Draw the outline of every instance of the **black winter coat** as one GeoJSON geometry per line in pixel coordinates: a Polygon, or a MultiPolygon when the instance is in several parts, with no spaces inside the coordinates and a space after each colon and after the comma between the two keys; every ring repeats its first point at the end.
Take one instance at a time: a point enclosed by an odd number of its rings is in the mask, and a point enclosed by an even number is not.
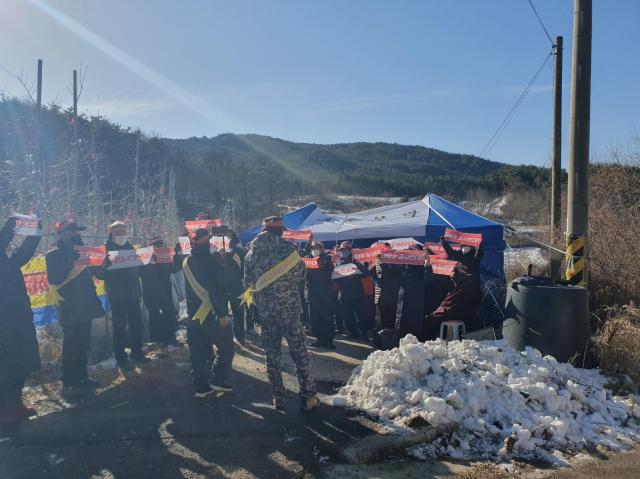
{"type": "MultiPolygon", "coordinates": [[[[174,310],[172,293],[173,294],[171,279],[171,275],[174,269],[172,264],[151,264],[140,267],[140,277],[142,286],[143,298],[144,303],[149,307],[165,309],[169,308],[174,310]]],[[[164,311],[169,314],[171,311],[164,311]]]]}
{"type": "Polygon", "coordinates": [[[419,339],[424,338],[425,306],[425,296],[427,281],[431,282],[431,268],[422,266],[404,266],[402,274],[402,284],[404,291],[403,296],[401,317],[399,325],[400,334],[403,336],[410,333],[414,335],[419,339]]]}
{"type": "Polygon", "coordinates": [[[13,235],[12,229],[3,228],[0,232],[0,379],[10,374],[26,374],[40,368],[40,361],[38,347],[30,302],[23,276],[20,268],[26,264],[34,254],[41,237],[27,237],[19,247],[9,256],[5,252],[11,242],[13,235]]]}
{"type": "Polygon", "coordinates": [[[449,260],[458,261],[466,268],[470,276],[470,286],[474,295],[474,300],[478,302],[481,297],[481,290],[480,265],[484,252],[483,248],[475,249],[475,248],[465,253],[461,251],[457,251],[452,248],[447,241],[442,241],[442,245],[446,252],[449,260]]]}
{"type": "Polygon", "coordinates": [[[379,282],[380,291],[379,304],[385,306],[396,306],[398,302],[399,291],[402,284],[402,268],[400,265],[388,264],[381,264],[374,267],[375,279],[379,282]]]}
{"type": "Polygon", "coordinates": [[[237,246],[230,251],[220,255],[224,262],[223,279],[230,299],[238,298],[244,291],[243,281],[244,277],[244,259],[246,255],[246,251],[242,248],[237,246]]]}
{"type": "MultiPolygon", "coordinates": [[[[202,250],[194,249],[191,254],[186,260],[190,270],[197,282],[207,290],[213,309],[213,314],[218,317],[226,316],[228,313],[228,304],[223,282],[221,268],[221,260],[219,254],[210,254],[208,248],[202,250]]],[[[185,280],[186,288],[187,305],[189,316],[193,317],[202,303],[191,287],[188,280],[185,280]]]]}
{"type": "Polygon", "coordinates": [[[364,293],[362,282],[362,277],[366,275],[371,275],[364,265],[355,260],[351,257],[343,259],[339,259],[336,266],[352,263],[355,264],[362,274],[358,275],[356,274],[335,280],[339,294],[339,299],[354,300],[362,300],[364,293]]]}
{"type": "Polygon", "coordinates": [[[331,305],[333,300],[332,283],[332,273],[334,268],[331,257],[323,252],[319,257],[320,268],[316,269],[308,269],[306,273],[305,291],[305,295],[308,302],[319,303],[325,303],[331,305]]]}
{"type": "MultiPolygon", "coordinates": [[[[94,283],[92,278],[94,274],[99,274],[99,268],[93,268],[87,267],[72,280],[59,289],[59,293],[62,298],[58,311],[61,323],[68,324],[72,322],[91,320],[105,315],[101,303],[97,295],[94,283]]],[[[55,285],[61,285],[68,276],[77,257],[73,249],[67,246],[62,246],[48,252],[46,256],[47,274],[49,283],[55,285]]]]}
{"type": "MultiPolygon", "coordinates": [[[[115,302],[135,299],[139,299],[141,295],[140,274],[139,267],[133,267],[114,270],[102,268],[96,269],[96,276],[100,279],[104,279],[107,295],[110,302],[115,302]]],[[[105,243],[107,251],[130,250],[135,248],[128,242],[121,246],[109,240],[105,243]]]]}

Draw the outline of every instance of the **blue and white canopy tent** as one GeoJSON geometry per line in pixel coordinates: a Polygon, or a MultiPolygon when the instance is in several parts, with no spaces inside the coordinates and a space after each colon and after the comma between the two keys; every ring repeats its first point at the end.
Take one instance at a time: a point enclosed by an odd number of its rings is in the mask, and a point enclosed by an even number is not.
{"type": "MultiPolygon", "coordinates": [[[[311,203],[284,216],[284,222],[287,229],[302,230],[312,230],[314,238],[323,242],[328,248],[342,241],[351,241],[356,248],[364,248],[379,240],[406,237],[412,237],[419,241],[439,242],[444,233],[445,227],[468,233],[482,233],[483,239],[484,254],[481,265],[482,281],[504,281],[504,227],[500,224],[470,212],[434,194],[430,193],[420,200],[381,207],[348,214],[323,214],[317,204],[311,203]]],[[[239,234],[240,238],[245,245],[261,231],[260,225],[239,234]]]]}

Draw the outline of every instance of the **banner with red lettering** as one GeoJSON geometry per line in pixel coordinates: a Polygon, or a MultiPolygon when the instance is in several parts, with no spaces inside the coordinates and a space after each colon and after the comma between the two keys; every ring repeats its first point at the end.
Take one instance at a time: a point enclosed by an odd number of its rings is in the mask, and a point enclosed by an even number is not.
{"type": "Polygon", "coordinates": [[[108,254],[112,264],[108,269],[113,270],[128,268],[147,265],[151,263],[154,252],[154,248],[150,246],[150,247],[141,248],[137,250],[133,249],[109,251],[108,254]]]}
{"type": "Polygon", "coordinates": [[[24,273],[23,275],[27,292],[29,296],[44,295],[49,292],[49,288],[47,276],[45,271],[40,272],[24,273]]]}
{"type": "Polygon", "coordinates": [[[319,263],[320,258],[318,257],[303,257],[302,259],[307,269],[318,269],[320,268],[319,263]]]}
{"type": "Polygon", "coordinates": [[[210,239],[210,245],[215,247],[217,251],[218,250],[223,250],[230,245],[229,244],[229,243],[225,237],[221,236],[212,236],[210,239]]]}
{"type": "Polygon", "coordinates": [[[434,274],[449,276],[453,276],[453,269],[460,264],[455,261],[432,257],[430,261],[432,268],[434,274]]]}
{"type": "Polygon", "coordinates": [[[106,258],[106,247],[104,246],[93,247],[89,246],[81,246],[75,245],[74,249],[80,256],[74,263],[75,265],[82,266],[101,266],[106,258]]]}
{"type": "Polygon", "coordinates": [[[426,252],[417,250],[400,250],[398,251],[385,251],[381,253],[381,263],[386,264],[412,265],[417,266],[424,266],[426,252]]]}
{"type": "Polygon", "coordinates": [[[351,252],[354,259],[362,263],[372,263],[376,261],[378,255],[386,249],[385,245],[378,244],[369,248],[359,249],[355,249],[351,252]]]}
{"type": "Polygon", "coordinates": [[[380,240],[373,245],[380,245],[386,243],[388,243],[393,250],[405,250],[409,249],[413,245],[419,244],[419,242],[413,238],[395,238],[397,239],[384,240],[380,240]]]}
{"type": "Polygon", "coordinates": [[[447,241],[460,244],[474,247],[479,248],[482,243],[483,239],[482,234],[467,233],[447,228],[445,230],[444,239],[447,241]]]}
{"type": "Polygon", "coordinates": [[[14,232],[16,235],[27,236],[42,236],[43,230],[39,226],[39,219],[34,215],[26,215],[14,212],[11,216],[16,219],[16,222],[14,232]]]}
{"type": "Polygon", "coordinates": [[[175,252],[173,248],[167,247],[154,247],[155,263],[158,264],[163,264],[172,263],[175,252]]]}
{"type": "Polygon", "coordinates": [[[425,250],[431,250],[427,251],[430,256],[435,257],[439,257],[445,259],[449,257],[441,244],[435,243],[426,242],[424,244],[425,250]]]}
{"type": "Polygon", "coordinates": [[[185,230],[190,234],[194,234],[197,229],[206,229],[211,230],[211,228],[218,226],[222,226],[222,221],[219,219],[214,219],[212,220],[204,220],[184,221],[185,230]]]}
{"type": "Polygon", "coordinates": [[[313,236],[311,230],[285,230],[283,233],[282,238],[295,241],[310,242],[313,236]]]}
{"type": "Polygon", "coordinates": [[[178,237],[178,241],[180,245],[181,251],[183,255],[190,255],[191,253],[191,243],[189,237],[185,236],[178,237]]]}
{"type": "Polygon", "coordinates": [[[361,275],[361,272],[355,264],[351,263],[346,263],[348,264],[344,264],[336,266],[335,267],[332,274],[332,279],[339,279],[355,275],[361,275]]]}

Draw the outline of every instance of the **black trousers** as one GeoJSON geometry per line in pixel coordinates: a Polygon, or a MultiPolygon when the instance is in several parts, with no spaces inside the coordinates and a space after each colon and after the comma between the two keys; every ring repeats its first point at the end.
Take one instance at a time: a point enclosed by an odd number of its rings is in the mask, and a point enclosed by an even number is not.
{"type": "Polygon", "coordinates": [[[65,387],[74,386],[78,385],[87,379],[87,360],[91,336],[92,320],[80,320],[78,321],[62,321],[63,336],[62,359],[62,380],[65,387]]]}
{"type": "Polygon", "coordinates": [[[316,337],[318,341],[325,343],[329,343],[334,339],[335,333],[335,325],[332,298],[328,298],[324,301],[320,299],[310,298],[308,305],[312,334],[316,337]]]}
{"type": "Polygon", "coordinates": [[[392,304],[379,303],[379,309],[381,318],[382,328],[394,329],[396,324],[397,304],[397,300],[396,303],[392,305],[392,304]]]}
{"type": "Polygon", "coordinates": [[[228,377],[231,371],[233,358],[235,353],[233,341],[233,331],[231,325],[224,328],[220,327],[218,319],[210,315],[201,325],[199,321],[188,320],[187,325],[188,344],[190,352],[192,380],[196,390],[207,388],[213,372],[213,380],[217,382],[224,382],[228,377]],[[213,353],[213,344],[217,349],[217,355],[213,353]]]}
{"type": "Polygon", "coordinates": [[[241,300],[238,298],[234,298],[229,300],[229,304],[231,308],[233,319],[233,331],[236,339],[241,343],[243,343],[245,339],[245,310],[244,305],[241,304],[241,300]]]}
{"type": "Polygon", "coordinates": [[[149,332],[151,341],[167,344],[175,342],[175,333],[177,329],[177,313],[170,296],[161,301],[155,300],[145,300],[145,305],[149,314],[149,332]]]}
{"type": "Polygon", "coordinates": [[[254,329],[256,324],[259,324],[259,318],[257,309],[254,304],[246,309],[246,328],[249,329],[254,329]]]}
{"type": "Polygon", "coordinates": [[[128,325],[131,352],[132,356],[139,356],[143,354],[141,349],[142,345],[142,323],[139,299],[130,299],[121,301],[111,302],[112,315],[113,321],[113,341],[114,353],[116,360],[123,361],[127,359],[125,348],[127,345],[127,338],[126,333],[128,325]]]}
{"type": "Polygon", "coordinates": [[[358,298],[340,298],[340,311],[341,321],[343,324],[349,331],[352,336],[358,336],[365,333],[369,328],[364,305],[364,297],[358,298]]]}

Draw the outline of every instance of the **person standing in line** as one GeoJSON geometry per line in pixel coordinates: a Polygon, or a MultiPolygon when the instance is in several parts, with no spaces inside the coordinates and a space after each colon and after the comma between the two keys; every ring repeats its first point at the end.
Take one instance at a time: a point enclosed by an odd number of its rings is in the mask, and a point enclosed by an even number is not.
{"type": "Polygon", "coordinates": [[[348,264],[354,264],[357,268],[360,274],[354,274],[335,280],[339,293],[340,312],[343,324],[348,330],[350,339],[359,339],[367,334],[373,325],[369,325],[364,306],[364,292],[362,282],[362,276],[370,274],[364,265],[355,260],[352,255],[352,246],[350,242],[345,241],[340,244],[338,250],[339,258],[337,262],[336,267],[348,264]]]}
{"type": "MultiPolygon", "coordinates": [[[[117,269],[110,269],[111,263],[108,253],[102,268],[98,271],[96,276],[100,279],[104,279],[106,292],[112,312],[114,354],[118,365],[123,371],[133,370],[133,363],[143,364],[150,361],[142,351],[142,322],[140,305],[141,291],[139,267],[133,267],[117,269]],[[126,329],[128,325],[129,330],[131,354],[129,358],[125,350],[127,343],[126,329]]],[[[105,244],[107,252],[126,250],[133,250],[134,248],[128,240],[128,228],[126,224],[120,221],[116,221],[108,226],[108,239],[105,244]]]]}
{"type": "Polygon", "coordinates": [[[300,320],[302,308],[298,286],[305,277],[305,268],[294,245],[282,238],[284,223],[281,217],[268,217],[263,220],[263,230],[249,245],[249,250],[245,259],[245,286],[250,290],[258,285],[260,289],[255,292],[255,302],[260,314],[261,332],[266,359],[267,372],[272,388],[274,408],[283,411],[285,390],[282,378],[281,353],[282,337],[286,337],[290,353],[295,364],[300,390],[301,409],[308,412],[320,406],[312,377],[305,332],[300,320]]]}
{"type": "Polygon", "coordinates": [[[48,282],[54,287],[58,304],[57,308],[58,318],[63,330],[62,367],[63,395],[69,401],[77,401],[83,396],[87,389],[99,387],[98,383],[90,379],[87,374],[87,365],[93,319],[104,316],[102,305],[97,295],[93,277],[99,274],[99,267],[75,266],[75,262],[79,257],[79,253],[73,248],[84,244],[80,232],[86,229],[71,221],[61,221],[54,226],[57,236],[57,247],[46,254],[46,262],[48,282]]]}
{"type": "Polygon", "coordinates": [[[25,238],[20,246],[15,249],[10,256],[5,253],[13,239],[16,222],[16,218],[9,218],[0,231],[0,327],[2,332],[0,336],[0,427],[5,426],[11,428],[17,426],[29,417],[36,414],[35,410],[25,406],[22,401],[22,389],[30,373],[40,368],[40,357],[30,302],[21,268],[32,258],[41,239],[39,236],[30,236],[25,238]]]}
{"type": "Polygon", "coordinates": [[[196,398],[204,398],[218,391],[229,392],[233,389],[228,381],[231,373],[234,354],[233,333],[231,325],[231,319],[228,315],[228,303],[222,275],[221,257],[216,253],[212,254],[210,244],[211,233],[206,229],[197,229],[191,239],[192,253],[183,261],[183,270],[185,275],[188,312],[190,317],[187,321],[187,339],[190,351],[192,379],[196,398]],[[213,351],[214,343],[217,348],[217,356],[213,351]]]}
{"type": "Polygon", "coordinates": [[[241,345],[245,346],[245,307],[241,303],[240,297],[244,291],[243,284],[244,260],[246,252],[240,245],[239,239],[237,235],[233,230],[228,229],[225,233],[225,249],[219,252],[224,262],[226,287],[229,305],[231,309],[233,320],[233,329],[235,338],[241,345]]]}
{"type": "MultiPolygon", "coordinates": [[[[399,294],[402,281],[402,266],[393,264],[382,264],[378,258],[373,275],[379,283],[380,289],[380,293],[378,301],[378,306],[381,318],[382,328],[391,329],[395,329],[399,294]]],[[[388,242],[383,245],[389,250],[392,248],[388,242]]]]}
{"type": "MultiPolygon", "coordinates": [[[[158,263],[152,262],[139,268],[142,287],[143,301],[149,313],[149,332],[151,341],[161,343],[162,345],[175,347],[179,346],[175,333],[177,329],[177,312],[173,303],[171,276],[174,266],[170,263],[158,263]]],[[[160,236],[155,236],[147,242],[148,246],[163,248],[167,245],[160,236]]]]}
{"type": "Polygon", "coordinates": [[[319,241],[313,241],[310,246],[311,253],[308,257],[315,258],[318,263],[318,268],[313,268],[306,271],[305,295],[309,310],[311,330],[317,340],[312,346],[335,349],[333,341],[335,333],[335,326],[333,316],[333,304],[332,281],[333,264],[330,256],[325,253],[323,244],[319,241]]]}

